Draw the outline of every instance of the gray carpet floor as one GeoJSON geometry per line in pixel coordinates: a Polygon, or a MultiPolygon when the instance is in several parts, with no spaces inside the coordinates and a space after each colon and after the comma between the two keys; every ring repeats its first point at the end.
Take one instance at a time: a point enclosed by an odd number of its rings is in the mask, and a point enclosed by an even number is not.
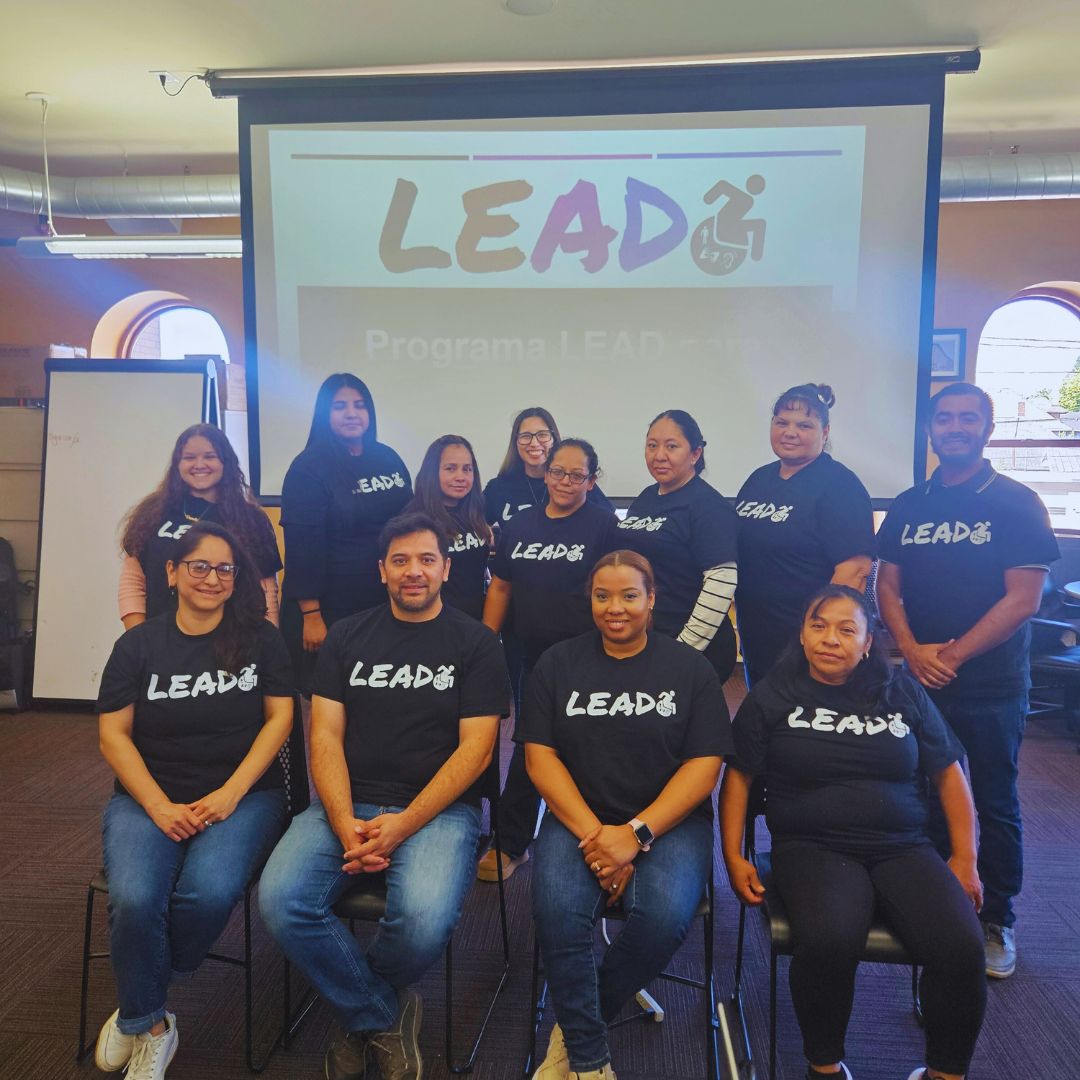
{"type": "MultiPolygon", "coordinates": [[[[0,1072],[2,1080],[61,1080],[98,1076],[92,1060],[77,1066],[74,1059],[86,884],[100,865],[100,814],[110,792],[111,774],[98,753],[95,717],[85,712],[0,713],[0,1072]]],[[[1022,792],[1026,832],[1026,885],[1018,907],[1019,966],[1014,978],[991,984],[987,1018],[970,1076],[974,1080],[1080,1079],[1080,754],[1060,723],[1040,720],[1030,722],[1022,753],[1022,792]]],[[[168,1080],[238,1080],[249,1075],[243,1061],[243,983],[240,971],[208,963],[170,996],[181,1040],[168,1080]]],[[[846,1058],[856,1080],[903,1080],[921,1060],[922,1035],[911,1014],[908,971],[880,965],[862,966],[846,1058]]],[[[685,987],[660,982],[652,988],[667,1012],[663,1023],[632,1023],[612,1033],[612,1054],[620,1080],[698,1080],[706,1074],[700,994],[685,987]]],[[[513,961],[510,982],[496,1009],[473,1074],[478,1080],[515,1080],[521,1075],[528,1031],[530,958],[529,869],[526,864],[508,883],[513,961]]],[[[495,886],[475,885],[455,938],[454,1006],[461,1050],[498,972],[497,896],[495,886]]],[[[329,1011],[318,1003],[290,1049],[277,1051],[264,1075],[270,1080],[315,1080],[323,1075],[321,1058],[334,1029],[329,1011]]],[[[767,1073],[768,947],[761,919],[753,916],[748,923],[747,1013],[759,1078],[767,1073]]],[[[282,961],[255,914],[256,1042],[266,1046],[279,1019],[282,961]]],[[[433,1080],[448,1075],[443,1046],[443,971],[441,963],[424,979],[423,1075],[433,1080]]],[[[726,885],[718,852],[715,951],[719,993],[730,995],[738,909],[726,885]]],[[[781,960],[778,1076],[786,1080],[803,1077],[805,1068],[781,960]]],[[[90,984],[90,1026],[93,1031],[116,1006],[108,964],[94,964],[90,984]]],[[[699,923],[672,965],[687,976],[700,972],[703,946],[699,923]]],[[[223,936],[219,951],[239,951],[242,926],[237,912],[223,936]]],[[[95,948],[106,948],[105,910],[99,903],[94,928],[95,948]]],[[[742,694],[734,680],[727,688],[732,705],[742,694]]],[[[504,765],[509,751],[508,731],[502,744],[504,765]]]]}

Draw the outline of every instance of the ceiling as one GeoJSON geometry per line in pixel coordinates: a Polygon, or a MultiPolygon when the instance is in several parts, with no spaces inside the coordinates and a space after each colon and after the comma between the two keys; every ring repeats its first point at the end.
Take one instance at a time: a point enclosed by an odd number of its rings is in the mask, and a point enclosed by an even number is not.
{"type": "Polygon", "coordinates": [[[51,94],[48,128],[51,167],[60,175],[198,172],[234,172],[237,167],[236,102],[213,99],[201,81],[194,80],[175,99],[166,96],[150,69],[187,73],[230,68],[321,68],[470,61],[618,58],[925,45],[981,47],[984,57],[979,73],[947,78],[945,124],[946,154],[1008,153],[1012,144],[1025,153],[1080,151],[1080,4],[1074,0],[761,0],[557,0],[553,13],[535,18],[513,15],[497,0],[157,0],[45,0],[36,4],[5,4],[0,42],[0,163],[40,170],[40,105],[24,98],[29,90],[51,94]]]}

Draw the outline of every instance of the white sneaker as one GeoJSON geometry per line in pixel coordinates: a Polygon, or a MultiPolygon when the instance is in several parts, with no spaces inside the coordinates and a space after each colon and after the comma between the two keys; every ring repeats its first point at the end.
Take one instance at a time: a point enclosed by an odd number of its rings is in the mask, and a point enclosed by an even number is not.
{"type": "Polygon", "coordinates": [[[993,978],[1007,978],[1015,972],[1017,956],[1014,929],[996,924],[983,923],[985,941],[986,975],[993,978]]]}
{"type": "Polygon", "coordinates": [[[580,1072],[570,1072],[569,1075],[570,1080],[618,1080],[614,1072],[610,1063],[604,1065],[599,1069],[580,1072]]]}
{"type": "Polygon", "coordinates": [[[117,1029],[118,1008],[108,1019],[100,1030],[95,1049],[95,1063],[98,1069],[104,1072],[118,1071],[127,1064],[131,1056],[136,1036],[122,1033],[117,1029]]]}
{"type": "Polygon", "coordinates": [[[568,1056],[562,1031],[559,1025],[555,1023],[550,1036],[546,1056],[534,1074],[532,1080],[566,1080],[570,1075],[568,1056]]]}
{"type": "Polygon", "coordinates": [[[176,1052],[178,1044],[178,1036],[174,1015],[167,1013],[165,1018],[166,1030],[155,1037],[148,1032],[135,1036],[135,1043],[125,1075],[125,1080],[163,1080],[166,1071],[176,1052]]]}

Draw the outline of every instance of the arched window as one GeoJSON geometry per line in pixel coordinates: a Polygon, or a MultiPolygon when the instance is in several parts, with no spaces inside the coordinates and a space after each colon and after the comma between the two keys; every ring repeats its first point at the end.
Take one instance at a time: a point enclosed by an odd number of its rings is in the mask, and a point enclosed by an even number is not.
{"type": "Polygon", "coordinates": [[[206,310],[193,306],[189,298],[177,293],[153,290],[133,294],[116,303],[103,315],[95,329],[91,345],[91,356],[98,358],[111,357],[136,360],[180,359],[190,355],[218,356],[227,364],[230,359],[227,339],[217,319],[206,310]]]}
{"type": "Polygon", "coordinates": [[[1080,283],[1057,282],[1026,288],[995,311],[982,329],[977,356],[977,384],[989,393],[995,405],[995,431],[986,452],[996,469],[1032,487],[1046,504],[1055,529],[1080,530],[1080,283]]]}

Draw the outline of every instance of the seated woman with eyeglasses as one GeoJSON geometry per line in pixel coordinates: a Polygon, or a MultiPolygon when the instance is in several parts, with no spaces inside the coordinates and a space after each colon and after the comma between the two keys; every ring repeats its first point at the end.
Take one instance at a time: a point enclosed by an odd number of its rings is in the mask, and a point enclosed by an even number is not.
{"type": "Polygon", "coordinates": [[[101,751],[116,776],[115,792],[103,814],[104,867],[109,886],[110,954],[120,1005],[100,1031],[95,1060],[103,1072],[126,1068],[126,1080],[160,1080],[177,1048],[177,1024],[165,1001],[171,979],[194,972],[223,929],[234,906],[280,836],[287,814],[282,771],[276,756],[292,729],[293,683],[288,653],[277,629],[265,619],[265,600],[257,569],[237,540],[223,527],[203,521],[179,538],[166,565],[168,584],[176,590],[178,607],[131,628],[117,641],[102,676],[98,702],[101,751]]]}
{"type": "Polygon", "coordinates": [[[557,1018],[546,1056],[533,1079],[613,1080],[606,1026],[637,991],[660,973],[683,939],[704,893],[711,867],[713,840],[711,794],[719,777],[723,755],[732,751],[728,713],[719,676],[700,651],[650,629],[655,593],[651,564],[637,553],[621,549],[602,557],[592,569],[588,590],[594,630],[553,647],[543,654],[530,680],[514,739],[525,746],[529,774],[549,806],[537,837],[533,881],[534,920],[557,1018]],[[621,899],[626,922],[598,967],[594,957],[593,927],[606,908],[621,899]]]}
{"type": "Polygon", "coordinates": [[[764,777],[775,886],[787,909],[795,948],[789,971],[791,994],[802,1033],[810,1080],[830,1075],[851,1080],[843,1056],[857,967],[875,911],[880,909],[922,973],[921,998],[925,1021],[927,1066],[917,1068],[908,1080],[963,1080],[979,1033],[986,1002],[984,939],[976,913],[983,899],[976,867],[974,808],[959,760],[962,750],[923,688],[905,673],[893,670],[873,630],[873,613],[864,595],[845,586],[826,585],[815,592],[803,609],[800,636],[764,678],[755,683],[733,720],[736,759],[727,766],[720,801],[722,847],[732,889],[743,904],[760,905],[764,888],[741,848],[752,777],[764,777]],[[946,864],[927,837],[927,782],[934,784],[947,820],[953,855],[946,864]]]}
{"type": "MultiPolygon", "coordinates": [[[[617,520],[613,513],[586,501],[598,473],[597,453],[585,439],[564,439],[552,448],[545,471],[546,501],[518,513],[501,528],[483,613],[483,622],[497,633],[502,630],[511,611],[515,636],[524,644],[526,678],[542,652],[554,644],[585,632],[592,625],[584,589],[593,563],[615,546],[617,520]]],[[[526,773],[523,749],[515,748],[500,806],[500,839],[506,876],[527,859],[539,809],[539,798],[526,773]]]]}

